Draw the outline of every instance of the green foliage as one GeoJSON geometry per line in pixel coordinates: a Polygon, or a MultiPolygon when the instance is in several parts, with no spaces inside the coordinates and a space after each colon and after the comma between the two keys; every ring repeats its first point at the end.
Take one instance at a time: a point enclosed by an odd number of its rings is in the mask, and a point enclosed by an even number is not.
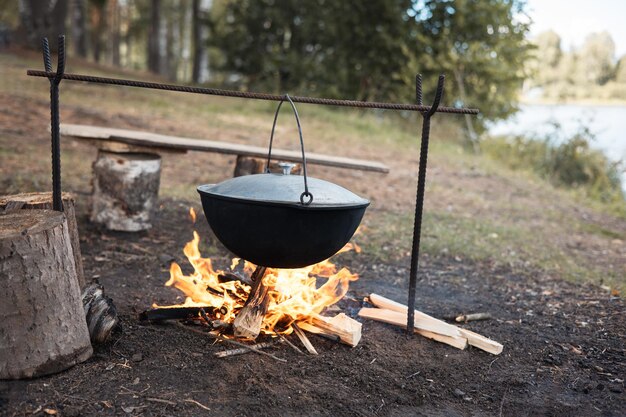
{"type": "Polygon", "coordinates": [[[595,140],[594,134],[586,127],[582,126],[572,136],[566,137],[559,125],[555,123],[553,132],[544,137],[533,137],[521,136],[490,138],[482,143],[482,148],[487,154],[514,169],[522,169],[531,170],[550,181],[557,186],[581,189],[589,196],[601,202],[623,206],[626,201],[621,186],[620,175],[622,162],[612,162],[600,151],[591,148],[590,143],[595,140]]]}
{"type": "Polygon", "coordinates": [[[414,100],[414,77],[417,72],[427,75],[425,89],[428,97],[440,72],[448,73],[447,98],[459,98],[453,104],[481,107],[478,129],[482,129],[484,120],[496,120],[505,118],[516,110],[516,95],[524,78],[523,65],[530,47],[525,41],[528,26],[515,20],[514,16],[523,10],[524,3],[520,1],[502,0],[479,1],[475,0],[370,0],[365,2],[274,0],[243,1],[223,0],[213,7],[211,19],[211,46],[221,51],[222,57],[215,60],[224,73],[237,73],[242,88],[297,92],[363,100],[414,100]]]}
{"type": "MultiPolygon", "coordinates": [[[[517,95],[525,77],[523,67],[531,46],[524,40],[528,30],[528,25],[515,19],[515,15],[523,11],[524,3],[517,1],[495,0],[459,0],[455,1],[425,0],[423,8],[415,7],[414,11],[417,15],[418,29],[425,39],[421,52],[418,56],[420,67],[410,68],[413,72],[421,70],[432,76],[441,71],[452,76],[447,85],[447,97],[461,100],[457,104],[480,107],[481,113],[478,117],[478,129],[482,129],[484,120],[499,120],[504,119],[516,111],[517,95]]],[[[415,6],[422,5],[418,1],[415,6]]]]}
{"type": "Polygon", "coordinates": [[[376,0],[365,2],[331,2],[323,0],[312,0],[304,2],[293,0],[260,0],[256,1],[224,1],[212,9],[212,35],[210,39],[210,45],[222,51],[221,70],[236,73],[244,77],[243,84],[248,89],[270,89],[277,92],[290,91],[318,92],[330,96],[344,96],[362,99],[373,99],[388,98],[400,86],[398,74],[403,68],[407,59],[402,45],[408,34],[408,23],[402,21],[402,15],[410,6],[410,0],[376,0]]]}

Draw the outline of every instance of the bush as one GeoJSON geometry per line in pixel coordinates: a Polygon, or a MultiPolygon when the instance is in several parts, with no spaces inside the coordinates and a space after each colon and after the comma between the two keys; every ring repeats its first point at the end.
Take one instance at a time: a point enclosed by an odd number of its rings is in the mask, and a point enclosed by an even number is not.
{"type": "Polygon", "coordinates": [[[504,163],[511,168],[529,170],[533,171],[557,186],[569,188],[581,189],[591,198],[610,204],[616,203],[622,205],[626,202],[626,197],[623,192],[620,176],[623,169],[623,161],[614,162],[608,159],[601,151],[591,148],[590,144],[595,140],[595,135],[586,127],[582,126],[568,138],[557,123],[553,123],[554,130],[546,136],[515,136],[488,138],[482,144],[482,149],[490,156],[504,163]]]}

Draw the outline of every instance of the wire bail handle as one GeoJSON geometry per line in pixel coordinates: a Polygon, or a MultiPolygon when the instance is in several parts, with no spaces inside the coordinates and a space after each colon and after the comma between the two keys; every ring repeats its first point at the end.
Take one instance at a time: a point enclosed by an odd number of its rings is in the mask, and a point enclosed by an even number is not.
{"type": "Polygon", "coordinates": [[[300,196],[300,202],[304,205],[310,205],[313,200],[313,195],[308,191],[307,172],[307,167],[301,125],[298,112],[293,101],[287,93],[279,103],[275,113],[269,144],[269,148],[265,172],[267,173],[271,172],[269,168],[270,164],[273,141],[278,115],[282,105],[286,100],[290,103],[296,119],[301,147],[304,184],[304,191],[300,196]]]}

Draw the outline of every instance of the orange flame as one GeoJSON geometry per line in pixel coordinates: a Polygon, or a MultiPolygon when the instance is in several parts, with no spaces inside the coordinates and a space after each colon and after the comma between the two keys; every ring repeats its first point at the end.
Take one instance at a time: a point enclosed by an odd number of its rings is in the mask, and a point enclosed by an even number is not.
{"type": "Polygon", "coordinates": [[[197,216],[196,217],[196,213],[193,207],[190,207],[189,212],[190,218],[191,216],[192,223],[194,223],[195,224],[197,216]]]}
{"type": "MultiPolygon", "coordinates": [[[[298,269],[282,269],[268,268],[263,280],[265,285],[270,288],[267,314],[264,318],[262,330],[266,333],[282,332],[291,333],[291,323],[307,319],[320,313],[327,307],[334,304],[344,297],[348,290],[350,282],[358,279],[358,275],[345,268],[338,270],[329,259],[317,264],[298,269]],[[317,287],[317,278],[327,279],[322,285],[317,287]]],[[[239,309],[243,307],[251,288],[237,280],[229,281],[220,278],[225,272],[213,268],[211,259],[202,257],[199,248],[199,234],[194,231],[192,240],[186,244],[183,251],[194,271],[186,276],[178,264],[173,262],[170,268],[170,278],[165,285],[177,288],[186,295],[185,306],[203,306],[214,307],[223,311],[217,318],[229,322],[234,319],[239,309]]],[[[360,252],[360,248],[355,243],[348,243],[338,253],[350,251],[360,252]]],[[[244,273],[251,274],[256,266],[244,260],[244,273]]],[[[232,272],[242,260],[234,258],[230,266],[232,272]]]]}

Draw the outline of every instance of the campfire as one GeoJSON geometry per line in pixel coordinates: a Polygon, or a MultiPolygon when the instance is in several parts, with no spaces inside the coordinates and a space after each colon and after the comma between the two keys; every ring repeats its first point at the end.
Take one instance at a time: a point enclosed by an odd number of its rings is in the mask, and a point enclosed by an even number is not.
{"type": "MultiPolygon", "coordinates": [[[[359,275],[344,268],[339,269],[328,259],[313,265],[297,269],[283,269],[261,267],[235,257],[227,270],[216,269],[211,259],[202,257],[199,249],[200,235],[194,230],[192,240],[186,244],[183,251],[194,272],[186,274],[178,263],[173,262],[170,267],[170,278],[165,284],[181,291],[186,297],[183,304],[162,306],[154,304],[153,309],[143,313],[143,318],[151,320],[183,319],[192,324],[200,325],[223,337],[255,340],[260,333],[278,339],[295,332],[309,352],[315,351],[302,330],[331,338],[355,346],[360,338],[360,324],[342,313],[332,317],[321,315],[327,308],[335,304],[347,294],[350,282],[357,280],[359,275]]],[[[359,245],[349,242],[337,254],[351,251],[360,252],[359,245]]],[[[192,207],[189,212],[193,221],[197,217],[192,207]]]]}

